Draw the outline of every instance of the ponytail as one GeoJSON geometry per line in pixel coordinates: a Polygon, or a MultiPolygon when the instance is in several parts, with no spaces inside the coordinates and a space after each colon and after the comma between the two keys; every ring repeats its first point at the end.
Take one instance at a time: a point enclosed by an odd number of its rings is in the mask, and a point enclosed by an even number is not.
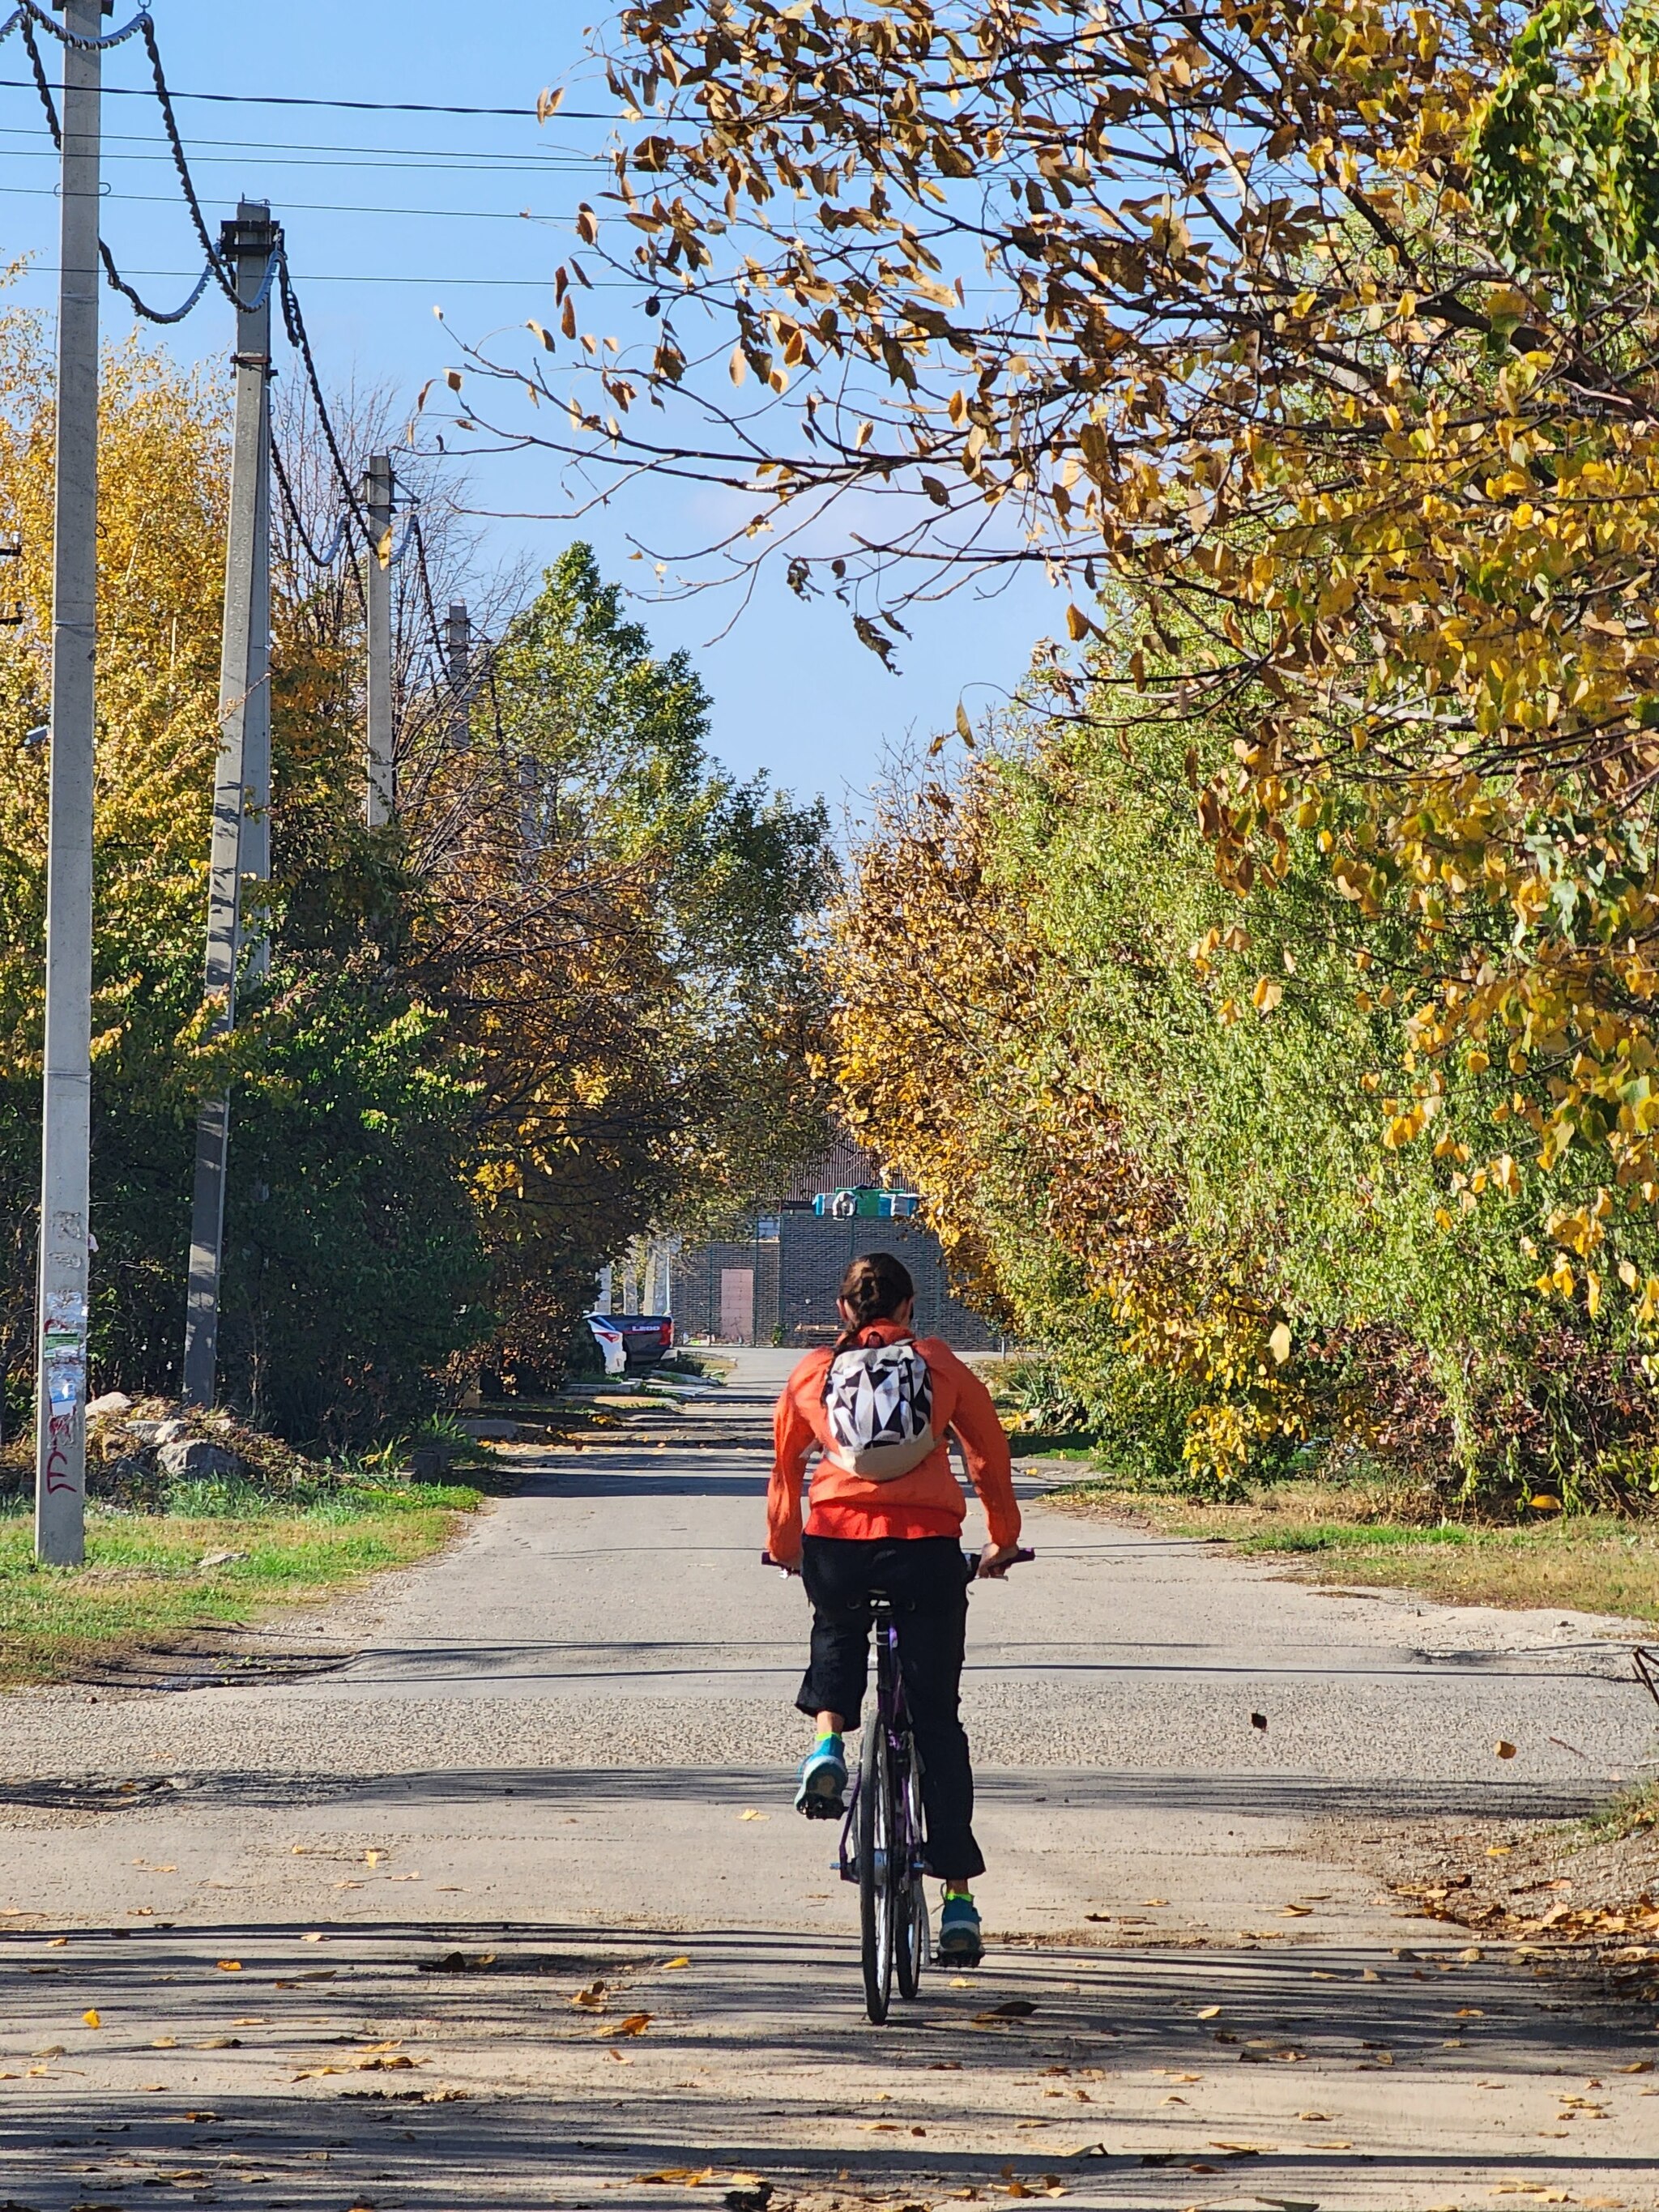
{"type": "Polygon", "coordinates": [[[916,1292],[912,1277],[900,1261],[892,1254],[878,1251],[858,1256],[850,1265],[840,1287],[839,1297],[854,1316],[833,1346],[832,1358],[852,1346],[863,1329],[874,1321],[892,1318],[907,1302],[914,1300],[916,1292]]]}

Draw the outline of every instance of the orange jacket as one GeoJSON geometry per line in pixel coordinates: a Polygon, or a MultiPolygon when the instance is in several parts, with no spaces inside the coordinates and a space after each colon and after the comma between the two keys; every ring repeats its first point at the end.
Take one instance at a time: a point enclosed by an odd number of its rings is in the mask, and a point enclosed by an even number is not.
{"type": "MultiPolygon", "coordinates": [[[[990,1537],[997,1545],[1012,1546],[1019,1539],[1020,1516],[1012,1489],[1009,1444],[984,1383],[939,1339],[915,1339],[928,1369],[933,1389],[933,1424],[939,1445],[916,1468],[896,1479],[876,1481],[821,1459],[812,1474],[806,1532],[815,1535],[876,1540],[956,1534],[965,1518],[965,1498],[949,1461],[948,1437],[952,1431],[961,1443],[971,1480],[985,1510],[990,1537]]],[[[832,1443],[823,1406],[823,1387],[833,1354],[828,1347],[810,1352],[793,1370],[775,1409],[775,1462],[768,1494],[769,1548],[775,1558],[790,1564],[798,1557],[802,1530],[801,1495],[806,1462],[815,1449],[827,1451],[832,1443]]],[[[877,1321],[861,1331],[854,1342],[866,1346],[912,1338],[915,1332],[890,1321],[877,1321]]]]}

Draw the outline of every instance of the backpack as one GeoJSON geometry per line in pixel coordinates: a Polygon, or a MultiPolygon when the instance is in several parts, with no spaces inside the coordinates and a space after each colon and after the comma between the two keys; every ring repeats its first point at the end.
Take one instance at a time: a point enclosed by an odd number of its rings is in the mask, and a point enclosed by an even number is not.
{"type": "Polygon", "coordinates": [[[937,1441],[932,1425],[932,1387],[927,1363],[913,1340],[846,1350],[832,1360],[825,1377],[823,1397],[832,1443],[827,1455],[835,1465],[877,1482],[892,1480],[912,1471],[935,1449],[937,1441]]]}

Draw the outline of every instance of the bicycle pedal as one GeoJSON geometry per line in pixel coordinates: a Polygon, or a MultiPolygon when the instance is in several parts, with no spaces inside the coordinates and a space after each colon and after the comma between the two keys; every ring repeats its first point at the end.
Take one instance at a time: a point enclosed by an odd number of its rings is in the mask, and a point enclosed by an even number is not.
{"type": "Polygon", "coordinates": [[[798,1808],[804,1816],[812,1820],[844,1820],[847,1808],[841,1798],[829,1798],[814,1796],[806,1798],[798,1808]]]}

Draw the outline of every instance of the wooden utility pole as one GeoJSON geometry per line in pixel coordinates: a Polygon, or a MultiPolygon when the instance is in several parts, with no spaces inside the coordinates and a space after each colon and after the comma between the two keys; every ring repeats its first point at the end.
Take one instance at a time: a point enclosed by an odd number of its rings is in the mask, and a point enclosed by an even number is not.
{"type": "MultiPolygon", "coordinates": [[[[95,46],[64,44],[63,58],[53,580],[41,1195],[38,1280],[35,1554],[43,1562],[75,1566],[84,1558],[86,1360],[89,1286],[90,1024],[93,940],[93,812],[95,705],[101,56],[95,46]]],[[[101,0],[64,0],[64,27],[72,39],[94,41],[101,34],[101,0]]]]}
{"type": "Polygon", "coordinates": [[[369,544],[367,559],[367,780],[366,823],[372,830],[392,820],[395,805],[392,665],[391,580],[393,477],[389,453],[370,454],[361,492],[368,525],[369,544]]]}
{"type": "MultiPolygon", "coordinates": [[[[241,934],[242,875],[269,873],[270,674],[270,273],[279,238],[266,204],[242,202],[234,220],[222,225],[220,251],[234,273],[238,301],[231,489],[220,685],[220,743],[215,784],[205,969],[205,993],[216,1003],[215,1034],[233,1028],[241,934]]],[[[183,1395],[192,1405],[208,1407],[215,1402],[229,1104],[223,1096],[203,1103],[198,1114],[184,1358],[183,1395]]]]}

